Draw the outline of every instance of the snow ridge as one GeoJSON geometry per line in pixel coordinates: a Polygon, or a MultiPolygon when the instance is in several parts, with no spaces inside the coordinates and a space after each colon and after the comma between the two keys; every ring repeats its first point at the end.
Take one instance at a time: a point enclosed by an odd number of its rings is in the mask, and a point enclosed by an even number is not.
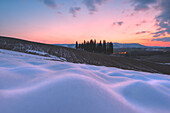
{"type": "Polygon", "coordinates": [[[125,70],[120,69],[111,67],[97,66],[82,64],[78,64],[49,60],[52,58],[48,57],[40,56],[5,50],[0,49],[0,109],[2,113],[168,113],[170,110],[170,77],[167,75],[133,71],[125,70]]]}

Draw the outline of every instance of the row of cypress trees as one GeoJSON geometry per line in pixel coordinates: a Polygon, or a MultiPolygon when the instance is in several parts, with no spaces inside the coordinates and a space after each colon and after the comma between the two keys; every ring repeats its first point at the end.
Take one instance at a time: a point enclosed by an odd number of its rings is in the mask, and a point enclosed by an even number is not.
{"type": "Polygon", "coordinates": [[[86,42],[84,39],[84,43],[77,44],[79,43],[76,41],[76,49],[80,49],[85,50],[91,52],[101,53],[108,54],[112,54],[113,52],[113,43],[111,42],[106,43],[105,39],[104,41],[103,39],[103,43],[102,43],[101,39],[99,43],[96,43],[96,40],[92,40],[91,38],[91,40],[86,42]]]}

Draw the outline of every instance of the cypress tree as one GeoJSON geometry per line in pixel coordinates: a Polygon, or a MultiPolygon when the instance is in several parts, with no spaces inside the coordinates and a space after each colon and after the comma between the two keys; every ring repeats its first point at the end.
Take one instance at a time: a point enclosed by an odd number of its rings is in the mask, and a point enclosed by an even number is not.
{"type": "Polygon", "coordinates": [[[108,41],[107,43],[106,47],[107,45],[106,50],[107,54],[109,54],[109,47],[110,43],[108,41]]]}
{"type": "Polygon", "coordinates": [[[100,42],[96,44],[96,40],[93,41],[92,38],[91,40],[86,42],[84,39],[84,43],[80,44],[78,44],[77,40],[76,43],[76,49],[80,48],[81,49],[92,52],[104,53],[104,54],[108,53],[106,54],[112,54],[113,52],[113,46],[112,42],[107,42],[106,44],[106,40],[103,40],[103,44],[101,40],[100,41],[100,42]]]}
{"type": "Polygon", "coordinates": [[[103,40],[103,53],[107,54],[106,53],[106,42],[107,41],[103,40]]]}
{"type": "Polygon", "coordinates": [[[111,41],[109,44],[109,54],[112,54],[113,52],[113,43],[111,41]]]}
{"type": "Polygon", "coordinates": [[[84,39],[84,50],[86,50],[86,41],[84,39]]]}
{"type": "Polygon", "coordinates": [[[94,52],[96,52],[96,41],[95,39],[93,44],[94,52]]]}
{"type": "Polygon", "coordinates": [[[103,52],[102,51],[102,44],[100,39],[99,48],[99,53],[103,52]]]}
{"type": "Polygon", "coordinates": [[[111,54],[113,54],[113,43],[111,41],[111,54]]]}
{"type": "Polygon", "coordinates": [[[78,42],[76,40],[76,50],[78,47],[78,42]]]}
{"type": "Polygon", "coordinates": [[[86,50],[89,51],[90,51],[90,45],[89,41],[87,41],[86,46],[86,50]]]}
{"type": "Polygon", "coordinates": [[[79,44],[79,48],[81,48],[81,44],[79,44]]]}
{"type": "Polygon", "coordinates": [[[93,41],[91,38],[90,43],[89,47],[90,45],[89,50],[89,51],[93,52],[94,51],[94,47],[92,46],[94,46],[93,41]]]}

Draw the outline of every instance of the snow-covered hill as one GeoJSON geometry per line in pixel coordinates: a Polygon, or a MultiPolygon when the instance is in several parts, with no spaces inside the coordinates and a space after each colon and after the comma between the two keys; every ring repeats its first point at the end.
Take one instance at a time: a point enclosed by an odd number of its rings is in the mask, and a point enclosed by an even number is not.
{"type": "Polygon", "coordinates": [[[170,74],[170,69],[169,71],[170,66],[168,65],[157,64],[157,63],[139,60],[132,58],[122,57],[112,56],[94,53],[80,50],[64,47],[41,43],[24,40],[16,38],[6,37],[4,37],[0,36],[0,49],[4,49],[16,51],[26,53],[34,54],[48,57],[52,57],[52,56],[68,62],[78,63],[87,64],[97,65],[102,66],[115,67],[123,69],[135,70],[148,72],[157,73],[170,74]]]}
{"type": "Polygon", "coordinates": [[[141,72],[125,70],[120,69],[111,67],[97,66],[82,64],[77,64],[65,62],[58,61],[54,61],[49,57],[33,55],[0,49],[0,112],[3,113],[168,113],[170,110],[170,76],[168,75],[157,74],[141,72]]]}

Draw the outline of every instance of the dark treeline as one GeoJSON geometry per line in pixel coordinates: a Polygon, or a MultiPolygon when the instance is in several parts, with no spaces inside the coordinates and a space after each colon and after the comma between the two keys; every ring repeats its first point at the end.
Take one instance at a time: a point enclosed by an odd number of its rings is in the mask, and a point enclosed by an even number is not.
{"type": "Polygon", "coordinates": [[[91,52],[101,53],[108,54],[112,54],[113,52],[113,43],[111,42],[107,42],[107,44],[105,40],[103,40],[103,44],[101,40],[100,41],[99,43],[96,43],[96,40],[92,40],[91,38],[91,40],[86,42],[84,39],[84,43],[78,43],[76,40],[76,49],[80,49],[85,50],[91,52]]]}

